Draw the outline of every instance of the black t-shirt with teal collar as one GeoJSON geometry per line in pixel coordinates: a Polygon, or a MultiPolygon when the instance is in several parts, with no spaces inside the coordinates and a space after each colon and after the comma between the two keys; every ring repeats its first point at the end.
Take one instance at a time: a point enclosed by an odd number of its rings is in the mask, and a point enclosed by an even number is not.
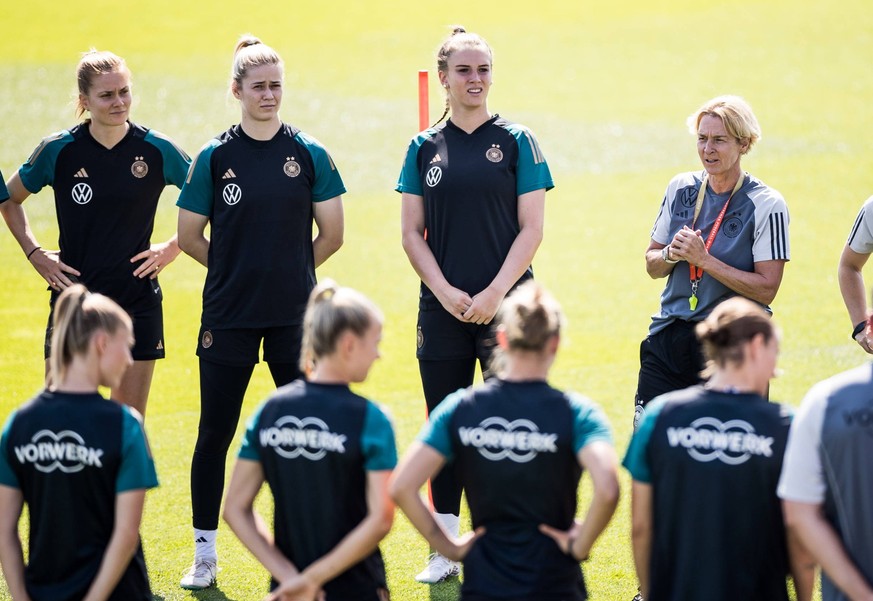
{"type": "MultiPolygon", "coordinates": [[[[450,121],[420,133],[410,143],[396,189],[399,192],[422,196],[424,200],[426,240],[443,274],[451,285],[473,296],[485,289],[499,272],[520,229],[518,218],[518,196],[539,189],[550,189],[554,186],[547,163],[532,132],[523,125],[515,124],[496,115],[469,134],[450,121]]],[[[423,301],[434,300],[433,293],[422,282],[421,297],[423,301]]],[[[521,280],[532,277],[532,268],[528,268],[521,280]]]]}
{"type": "Polygon", "coordinates": [[[286,326],[301,323],[306,303],[316,281],[312,241],[313,229],[313,203],[325,201],[345,193],[343,182],[329,154],[319,142],[291,125],[283,124],[272,139],[263,141],[250,138],[238,124],[206,143],[194,161],[177,204],[180,208],[208,217],[211,228],[207,278],[204,286],[202,324],[204,328],[219,329],[286,326]]]}
{"type": "Polygon", "coordinates": [[[131,123],[125,137],[111,149],[100,144],[90,133],[90,123],[86,122],[45,138],[19,170],[20,179],[29,192],[35,194],[47,185],[53,187],[59,230],[59,245],[62,261],[81,272],[79,280],[91,290],[110,296],[131,314],[157,306],[163,300],[157,279],[139,278],[132,275],[137,266],[129,262],[132,257],[150,247],[156,210],[160,196],[167,184],[182,187],[190,158],[168,138],[153,130],[131,123]]]}

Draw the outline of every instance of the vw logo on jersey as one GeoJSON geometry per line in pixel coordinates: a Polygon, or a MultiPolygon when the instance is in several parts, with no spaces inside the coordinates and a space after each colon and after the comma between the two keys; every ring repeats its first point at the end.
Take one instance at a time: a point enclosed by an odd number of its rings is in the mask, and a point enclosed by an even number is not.
{"type": "Polygon", "coordinates": [[[462,445],[476,448],[484,458],[494,461],[509,459],[518,463],[525,463],[531,461],[540,453],[557,453],[557,434],[541,433],[535,423],[526,419],[516,419],[511,422],[501,417],[490,417],[482,421],[479,426],[474,428],[462,427],[457,430],[462,445]]]}
{"type": "Polygon", "coordinates": [[[30,443],[14,447],[14,452],[17,459],[21,464],[31,464],[38,470],[45,473],[49,473],[59,470],[65,473],[76,473],[87,467],[93,467],[102,468],[102,462],[103,450],[88,447],[82,437],[77,433],[70,430],[64,430],[57,433],[47,429],[39,431],[32,436],[30,443]]]}
{"type": "Polygon", "coordinates": [[[290,459],[301,457],[314,461],[322,459],[328,452],[345,453],[346,436],[331,432],[329,426],[321,419],[314,417],[307,417],[300,419],[294,416],[284,416],[276,420],[272,427],[261,429],[259,433],[260,445],[264,448],[273,448],[278,455],[290,459]]]}
{"type": "Polygon", "coordinates": [[[75,185],[72,190],[72,199],[78,204],[82,205],[86,204],[92,200],[93,194],[92,188],[86,183],[81,182],[75,185]]]}
{"type": "Polygon", "coordinates": [[[692,458],[700,462],[709,462],[717,460],[729,465],[738,465],[748,461],[752,456],[773,457],[772,445],[774,441],[773,437],[757,435],[753,426],[744,420],[736,419],[724,422],[712,417],[702,417],[693,421],[689,427],[667,427],[667,439],[669,446],[675,448],[684,447],[692,458]]]}
{"type": "Polygon", "coordinates": [[[682,205],[686,207],[690,207],[695,206],[697,197],[699,192],[699,188],[690,187],[690,186],[683,189],[678,192],[677,198],[682,205]]]}
{"type": "Polygon", "coordinates": [[[229,183],[223,188],[222,194],[224,201],[231,206],[238,204],[240,202],[242,194],[241,188],[236,183],[229,183]]]}
{"type": "Polygon", "coordinates": [[[435,187],[441,181],[442,175],[442,171],[441,167],[437,166],[432,166],[428,171],[425,177],[426,184],[430,187],[435,187]]]}

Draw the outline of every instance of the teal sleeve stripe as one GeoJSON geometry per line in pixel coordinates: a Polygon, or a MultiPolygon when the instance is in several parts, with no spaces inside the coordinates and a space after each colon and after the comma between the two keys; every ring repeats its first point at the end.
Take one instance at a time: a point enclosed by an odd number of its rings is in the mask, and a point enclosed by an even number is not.
{"type": "Polygon", "coordinates": [[[0,437],[0,485],[4,485],[11,488],[20,489],[20,484],[11,467],[8,462],[8,435],[13,423],[17,411],[13,411],[7,419],[0,437]]]}
{"type": "Polygon", "coordinates": [[[390,419],[375,403],[368,401],[362,434],[361,445],[364,461],[364,467],[366,471],[374,471],[391,470],[395,468],[397,463],[397,452],[393,429],[390,419]]]}
{"type": "Polygon", "coordinates": [[[321,202],[341,195],[347,192],[339,172],[328,152],[318,140],[300,131],[296,137],[308,150],[312,158],[315,169],[315,180],[312,190],[312,202],[321,202]]]}
{"type": "Polygon", "coordinates": [[[525,127],[517,124],[512,124],[507,127],[515,138],[519,148],[517,170],[517,196],[536,190],[542,189],[551,190],[554,185],[548,165],[535,137],[532,132],[525,127]]]}
{"type": "Polygon", "coordinates": [[[0,173],[0,203],[10,198],[2,173],[0,173]]]}
{"type": "Polygon", "coordinates": [[[631,440],[622,464],[628,470],[635,481],[650,484],[652,478],[647,451],[654,428],[661,410],[664,405],[664,401],[654,400],[645,407],[645,414],[639,424],[631,440]]]}
{"type": "Polygon", "coordinates": [[[423,192],[420,173],[417,164],[417,158],[421,147],[426,140],[436,134],[436,130],[430,129],[419,134],[411,141],[406,154],[396,188],[397,192],[423,196],[423,192]]]}
{"type": "Polygon", "coordinates": [[[52,185],[57,157],[64,146],[73,141],[72,135],[69,131],[65,130],[44,138],[28,159],[19,169],[19,176],[25,188],[32,194],[38,193],[43,187],[52,185]]]}
{"type": "Polygon", "coordinates": [[[573,448],[575,454],[585,446],[593,441],[605,441],[612,445],[613,439],[609,422],[601,408],[588,398],[574,394],[568,394],[574,418],[573,425],[573,448]]]}
{"type": "Polygon", "coordinates": [[[450,424],[454,413],[458,405],[464,397],[464,390],[460,390],[446,397],[429,416],[428,420],[423,426],[418,438],[422,442],[433,448],[446,458],[446,462],[452,461],[454,457],[451,440],[450,424]]]}
{"type": "Polygon", "coordinates": [[[122,424],[122,455],[121,464],[116,482],[116,493],[133,490],[154,488],[158,486],[158,482],[154,464],[141,421],[126,406],[122,406],[123,413],[122,424]]]}
{"type": "Polygon", "coordinates": [[[184,186],[185,180],[191,161],[189,156],[169,138],[160,133],[150,129],[146,134],[145,140],[155,146],[161,153],[163,158],[164,174],[165,184],[174,185],[180,189],[184,186]]]}
{"type": "Polygon", "coordinates": [[[260,462],[260,455],[258,441],[258,425],[260,421],[260,417],[266,402],[260,405],[248,420],[240,449],[238,453],[238,458],[260,462]]]}
{"type": "Polygon", "coordinates": [[[214,151],[222,143],[217,138],[206,143],[200,151],[190,166],[187,177],[176,204],[179,207],[204,216],[210,216],[212,212],[214,183],[211,168],[211,156],[214,151]]]}

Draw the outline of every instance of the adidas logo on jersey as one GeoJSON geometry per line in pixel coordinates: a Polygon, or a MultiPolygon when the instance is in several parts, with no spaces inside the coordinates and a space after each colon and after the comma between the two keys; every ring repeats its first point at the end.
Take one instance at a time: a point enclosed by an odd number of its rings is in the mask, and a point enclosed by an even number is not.
{"type": "Polygon", "coordinates": [[[236,175],[232,169],[229,169],[223,174],[222,179],[231,179],[236,177],[236,175]]]}
{"type": "Polygon", "coordinates": [[[162,340],[159,340],[156,347],[156,350],[163,350],[164,348],[164,344],[163,346],[162,340]]]}
{"type": "Polygon", "coordinates": [[[81,168],[74,174],[74,178],[87,178],[89,177],[85,169],[81,168]]]}
{"type": "Polygon", "coordinates": [[[430,164],[433,164],[442,161],[442,159],[439,153],[438,153],[431,159],[430,164]]]}

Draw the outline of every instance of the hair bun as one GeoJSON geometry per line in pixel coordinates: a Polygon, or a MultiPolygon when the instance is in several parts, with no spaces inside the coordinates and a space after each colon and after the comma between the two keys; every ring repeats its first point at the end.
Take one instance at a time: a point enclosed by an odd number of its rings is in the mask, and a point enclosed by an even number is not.
{"type": "Polygon", "coordinates": [[[235,48],[234,55],[244,48],[264,43],[260,39],[249,33],[241,35],[235,48]]]}
{"type": "Polygon", "coordinates": [[[550,339],[560,333],[563,319],[560,307],[555,299],[537,284],[531,280],[521,285],[504,300],[498,312],[497,323],[505,331],[509,348],[519,350],[542,351],[550,339]]]}
{"type": "Polygon", "coordinates": [[[334,280],[327,278],[318,284],[311,294],[312,302],[316,304],[323,302],[330,302],[339,290],[339,286],[334,280]]]}
{"type": "Polygon", "coordinates": [[[777,333],[769,316],[760,305],[740,296],[735,296],[721,303],[703,320],[695,326],[695,332],[702,344],[704,355],[710,365],[704,373],[708,376],[716,366],[724,366],[729,363],[740,365],[746,358],[744,347],[757,336],[761,335],[766,343],[777,333]]]}
{"type": "Polygon", "coordinates": [[[455,35],[467,33],[465,28],[461,25],[457,25],[453,27],[453,29],[452,34],[455,35]]]}

